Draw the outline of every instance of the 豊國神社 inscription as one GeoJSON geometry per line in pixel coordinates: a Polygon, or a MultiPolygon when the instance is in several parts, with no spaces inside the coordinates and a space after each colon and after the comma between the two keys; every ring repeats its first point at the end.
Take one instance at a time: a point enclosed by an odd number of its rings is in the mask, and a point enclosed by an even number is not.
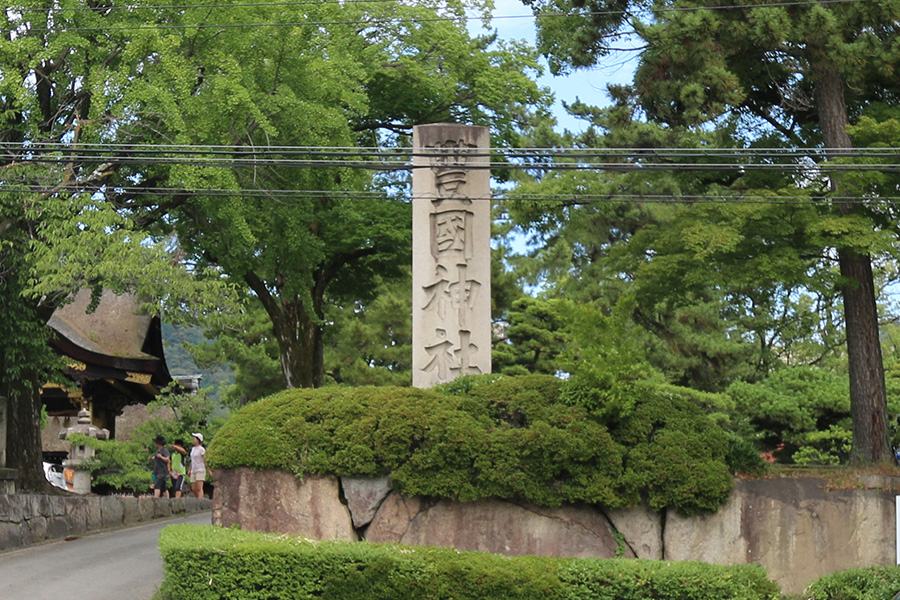
{"type": "Polygon", "coordinates": [[[461,375],[489,373],[491,368],[490,277],[490,204],[489,133],[486,127],[445,124],[415,126],[413,139],[413,386],[425,388],[450,381],[461,375]]]}

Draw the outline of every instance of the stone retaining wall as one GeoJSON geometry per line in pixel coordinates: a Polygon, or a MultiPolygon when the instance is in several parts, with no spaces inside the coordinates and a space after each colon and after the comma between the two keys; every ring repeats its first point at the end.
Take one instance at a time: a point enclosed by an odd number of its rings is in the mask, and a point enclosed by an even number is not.
{"type": "Polygon", "coordinates": [[[525,554],[570,557],[630,557],[671,560],[694,560],[720,564],[760,563],[786,594],[797,594],[822,575],[853,567],[895,564],[895,492],[872,489],[827,491],[822,479],[736,480],[729,502],[714,514],[685,517],[672,510],[656,512],[641,507],[631,510],[607,510],[584,504],[550,509],[519,502],[484,500],[466,503],[403,496],[392,490],[389,479],[322,478],[309,476],[302,481],[290,473],[237,469],[217,471],[212,522],[221,526],[291,534],[320,539],[361,540],[447,547],[513,555],[525,554]]]}
{"type": "Polygon", "coordinates": [[[73,496],[26,494],[0,495],[0,551],[13,549],[52,539],[59,539],[104,529],[143,522],[184,513],[205,510],[211,507],[211,500],[188,497],[173,499],[157,499],[150,497],[84,496],[73,496]]]}

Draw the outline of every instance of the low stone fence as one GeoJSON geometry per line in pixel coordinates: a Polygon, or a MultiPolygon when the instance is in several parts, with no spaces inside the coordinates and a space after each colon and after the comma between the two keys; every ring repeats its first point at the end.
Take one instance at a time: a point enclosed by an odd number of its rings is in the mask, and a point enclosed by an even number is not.
{"type": "Polygon", "coordinates": [[[683,516],[672,510],[656,512],[640,507],[630,510],[607,510],[585,504],[552,508],[492,499],[463,503],[431,498],[405,497],[391,489],[390,479],[320,478],[311,476],[301,480],[289,473],[237,469],[217,471],[212,520],[215,525],[291,534],[320,539],[361,540],[454,548],[504,554],[573,557],[624,557],[684,561],[693,560],[719,564],[760,563],[786,594],[797,594],[820,576],[852,567],[895,564],[895,493],[880,488],[827,491],[824,480],[813,478],[750,480],[737,479],[728,503],[713,514],[683,516]]]}
{"type": "Polygon", "coordinates": [[[0,495],[0,551],[19,548],[43,541],[81,535],[94,531],[126,525],[130,525],[184,513],[201,511],[211,508],[211,500],[188,497],[173,499],[158,499],[150,497],[90,496],[75,496],[24,494],[0,495]]]}

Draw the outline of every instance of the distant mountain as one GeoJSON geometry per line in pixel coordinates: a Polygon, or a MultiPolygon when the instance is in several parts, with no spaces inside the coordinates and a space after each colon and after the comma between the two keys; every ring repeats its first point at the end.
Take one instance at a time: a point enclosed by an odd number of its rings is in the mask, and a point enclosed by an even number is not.
{"type": "Polygon", "coordinates": [[[166,323],[162,323],[162,333],[165,356],[169,372],[173,376],[202,374],[200,382],[200,389],[210,389],[208,397],[217,402],[220,395],[220,387],[234,384],[234,375],[227,365],[220,365],[213,369],[200,370],[184,347],[184,342],[192,344],[199,344],[207,341],[201,327],[176,327],[166,323]]]}

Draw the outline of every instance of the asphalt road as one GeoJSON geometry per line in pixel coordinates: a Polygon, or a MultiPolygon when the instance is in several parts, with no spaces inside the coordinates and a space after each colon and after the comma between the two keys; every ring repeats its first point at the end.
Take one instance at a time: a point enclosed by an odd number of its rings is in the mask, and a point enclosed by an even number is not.
{"type": "Polygon", "coordinates": [[[205,511],[160,520],[149,523],[92,534],[69,541],[50,542],[0,554],[0,599],[73,600],[150,600],[163,580],[162,562],[158,549],[159,532],[167,525],[178,523],[210,524],[211,512],[205,511]]]}

